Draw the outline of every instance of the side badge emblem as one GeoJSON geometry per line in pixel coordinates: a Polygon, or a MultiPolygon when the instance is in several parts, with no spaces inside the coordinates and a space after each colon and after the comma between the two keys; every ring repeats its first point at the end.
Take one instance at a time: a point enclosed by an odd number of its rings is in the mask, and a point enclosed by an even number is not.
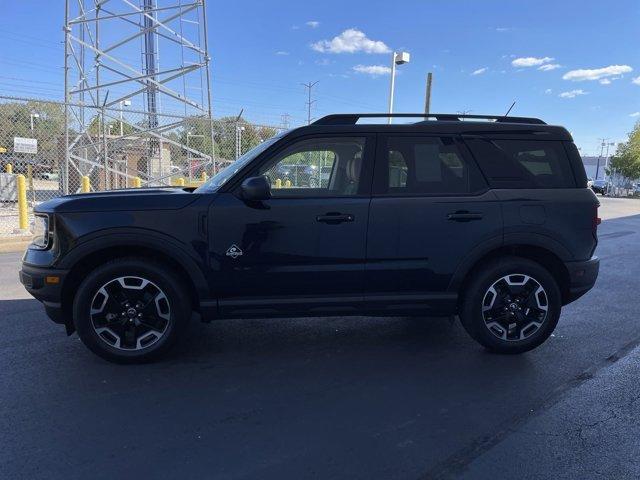
{"type": "Polygon", "coordinates": [[[238,258],[238,257],[243,255],[242,251],[237,245],[233,244],[234,245],[230,246],[226,252],[226,256],[230,257],[234,259],[238,258]]]}

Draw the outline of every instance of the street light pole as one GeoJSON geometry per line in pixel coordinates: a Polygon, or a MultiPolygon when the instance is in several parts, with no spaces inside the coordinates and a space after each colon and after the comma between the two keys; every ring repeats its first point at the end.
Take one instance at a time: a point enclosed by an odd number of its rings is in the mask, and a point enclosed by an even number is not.
{"type": "MultiPolygon", "coordinates": [[[[393,113],[394,90],[395,84],[395,78],[396,64],[395,60],[396,56],[396,52],[392,52],[392,57],[391,70],[390,89],[388,105],[388,113],[393,113]]],[[[388,117],[388,124],[391,124],[391,117],[388,117]]]]}
{"type": "MultiPolygon", "coordinates": [[[[388,113],[392,115],[393,111],[394,95],[395,81],[396,65],[401,65],[409,62],[410,58],[410,54],[407,52],[395,52],[395,50],[392,54],[391,76],[390,85],[390,89],[388,109],[388,113]]],[[[392,124],[392,119],[390,115],[388,118],[388,124],[392,124]]]]}
{"type": "Polygon", "coordinates": [[[131,105],[131,101],[129,100],[121,100],[119,103],[120,129],[120,136],[123,136],[123,107],[126,107],[131,105]]]}

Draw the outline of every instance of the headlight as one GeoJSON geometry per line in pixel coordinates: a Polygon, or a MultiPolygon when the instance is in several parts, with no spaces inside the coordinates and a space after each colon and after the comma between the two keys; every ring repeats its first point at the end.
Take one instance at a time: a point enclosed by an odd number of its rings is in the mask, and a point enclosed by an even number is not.
{"type": "Polygon", "coordinates": [[[39,249],[47,249],[49,242],[49,220],[48,216],[44,215],[36,215],[33,222],[32,226],[33,238],[32,243],[32,247],[39,249]]]}

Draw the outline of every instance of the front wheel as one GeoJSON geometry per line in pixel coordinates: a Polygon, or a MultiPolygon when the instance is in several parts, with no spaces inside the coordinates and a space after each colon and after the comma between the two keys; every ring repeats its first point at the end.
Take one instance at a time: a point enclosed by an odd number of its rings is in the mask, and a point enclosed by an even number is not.
{"type": "Polygon", "coordinates": [[[476,271],[464,293],[460,313],[462,323],[467,332],[478,342],[490,350],[500,353],[521,353],[537,347],[549,337],[557,325],[561,309],[561,296],[555,279],[544,267],[527,259],[515,257],[505,257],[493,261],[476,271]]]}
{"type": "Polygon", "coordinates": [[[133,258],[115,259],[97,268],[81,284],[74,299],[73,312],[75,325],[80,338],[91,351],[108,360],[119,363],[138,363],[156,359],[167,351],[184,332],[191,314],[191,307],[188,293],[182,288],[183,283],[172,270],[154,262],[133,258]]]}

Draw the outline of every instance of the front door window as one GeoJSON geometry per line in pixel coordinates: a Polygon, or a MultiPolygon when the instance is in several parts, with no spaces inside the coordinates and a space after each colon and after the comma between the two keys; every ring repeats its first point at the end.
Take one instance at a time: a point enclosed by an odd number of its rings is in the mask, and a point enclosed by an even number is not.
{"type": "Polygon", "coordinates": [[[259,174],[267,176],[270,182],[273,197],[329,197],[356,196],[360,190],[360,178],[365,139],[356,137],[339,137],[337,138],[318,138],[303,140],[286,149],[265,165],[259,170],[259,174]]]}

